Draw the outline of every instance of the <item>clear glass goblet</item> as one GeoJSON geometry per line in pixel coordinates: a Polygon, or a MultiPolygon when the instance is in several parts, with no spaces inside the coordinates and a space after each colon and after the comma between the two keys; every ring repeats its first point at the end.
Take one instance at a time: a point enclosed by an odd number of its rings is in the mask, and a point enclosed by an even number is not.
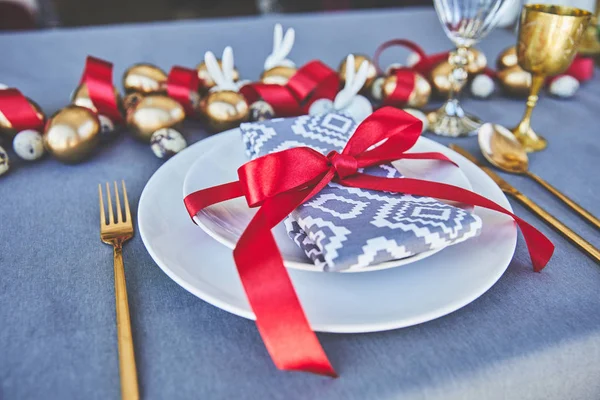
{"type": "Polygon", "coordinates": [[[479,119],[465,113],[457,98],[461,90],[467,81],[468,75],[466,68],[473,54],[468,49],[487,35],[495,26],[501,14],[499,12],[504,3],[509,0],[434,0],[435,9],[444,31],[450,40],[456,45],[457,49],[449,54],[449,62],[453,69],[449,77],[450,83],[450,89],[448,99],[440,109],[429,114],[429,130],[439,135],[455,137],[464,136],[476,130],[482,124],[479,119]]]}

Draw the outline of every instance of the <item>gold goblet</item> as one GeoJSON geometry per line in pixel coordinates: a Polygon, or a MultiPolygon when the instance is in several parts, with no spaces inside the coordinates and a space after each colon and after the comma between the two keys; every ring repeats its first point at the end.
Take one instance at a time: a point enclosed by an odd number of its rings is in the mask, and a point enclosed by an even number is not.
{"type": "Polygon", "coordinates": [[[530,125],[531,115],[538,99],[538,94],[547,76],[552,76],[562,73],[568,68],[576,54],[579,42],[589,22],[591,16],[590,12],[570,7],[551,5],[532,4],[524,6],[521,16],[518,38],[517,49],[518,62],[520,67],[532,74],[531,90],[526,105],[526,110],[520,124],[511,131],[528,152],[543,150],[547,145],[547,141],[533,131],[530,125]]]}

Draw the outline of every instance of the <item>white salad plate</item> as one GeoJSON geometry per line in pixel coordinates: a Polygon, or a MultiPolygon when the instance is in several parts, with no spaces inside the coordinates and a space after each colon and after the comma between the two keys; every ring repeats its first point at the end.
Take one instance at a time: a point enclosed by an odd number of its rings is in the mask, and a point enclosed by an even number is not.
{"type": "MultiPolygon", "coordinates": [[[[220,134],[218,139],[198,157],[187,173],[183,187],[183,197],[197,190],[237,180],[237,169],[248,161],[241,138],[240,129],[234,129],[220,134]]],[[[199,212],[194,219],[198,226],[217,241],[232,249],[257,210],[249,208],[244,198],[239,198],[213,205],[199,212]]],[[[462,171],[451,164],[433,160],[400,160],[393,164],[404,176],[446,183],[471,190],[471,184],[462,171]]],[[[286,267],[309,271],[322,272],[289,237],[282,222],[274,230],[274,235],[286,267]]],[[[373,265],[359,269],[351,269],[339,271],[343,273],[368,272],[402,266],[425,258],[442,250],[444,246],[414,256],[373,265]]],[[[416,144],[410,152],[428,152],[437,151],[436,143],[423,137],[416,144]]]]}
{"type": "MultiPolygon", "coordinates": [[[[440,317],[467,305],[487,291],[502,275],[513,257],[517,238],[516,226],[510,217],[485,209],[476,207],[474,212],[482,218],[483,228],[480,236],[450,247],[425,259],[396,268],[360,274],[318,273],[293,269],[287,269],[312,328],[317,331],[343,333],[380,331],[410,326],[440,317]]],[[[195,225],[188,215],[182,201],[184,180],[190,168],[200,157],[229,141],[227,134],[219,134],[194,144],[165,163],[149,180],[141,196],[138,209],[139,232],[150,255],[162,270],[172,279],[187,290],[210,304],[245,318],[254,319],[233,260],[231,249],[217,242],[195,225]]],[[[433,150],[442,152],[458,164],[475,191],[487,197],[510,210],[508,201],[496,184],[475,165],[451,150],[422,137],[421,141],[429,142],[433,150]]],[[[225,165],[231,161],[226,157],[219,161],[225,165]]],[[[213,175],[215,171],[207,170],[205,175],[213,175]]]]}

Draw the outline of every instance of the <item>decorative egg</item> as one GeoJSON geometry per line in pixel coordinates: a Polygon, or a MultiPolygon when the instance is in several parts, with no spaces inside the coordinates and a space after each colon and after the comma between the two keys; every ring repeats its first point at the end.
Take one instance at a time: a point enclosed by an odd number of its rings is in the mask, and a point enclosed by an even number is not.
{"type": "MultiPolygon", "coordinates": [[[[367,57],[363,55],[354,54],[354,69],[356,73],[363,62],[364,61],[368,61],[369,65],[367,79],[362,89],[361,90],[369,89],[374,80],[377,78],[377,71],[372,61],[367,57]]],[[[344,58],[340,64],[338,68],[338,74],[341,81],[345,84],[346,76],[346,58],[344,58]]]]}
{"type": "MultiPolygon", "coordinates": [[[[97,110],[89,96],[87,85],[83,84],[77,87],[73,93],[71,97],[71,103],[75,105],[87,108],[97,113],[97,110]]],[[[114,92],[117,104],[118,109],[122,111],[124,108],[123,104],[123,100],[121,96],[116,87],[114,87],[114,92]]]]}
{"type": "Polygon", "coordinates": [[[251,104],[249,109],[250,115],[249,119],[252,121],[261,121],[271,119],[275,117],[275,112],[272,106],[264,101],[260,100],[251,104]]]}
{"type": "MultiPolygon", "coordinates": [[[[216,85],[214,81],[208,72],[205,62],[203,61],[196,67],[200,81],[200,87],[205,90],[209,90],[216,85]]],[[[239,74],[238,70],[234,67],[232,79],[233,78],[234,82],[239,80],[239,74]]],[[[217,60],[219,66],[222,71],[222,64],[221,60],[217,60]]]]}
{"type": "Polygon", "coordinates": [[[421,111],[417,109],[411,108],[404,108],[403,110],[408,113],[422,121],[423,126],[422,128],[422,132],[423,132],[427,131],[429,123],[426,114],[421,111]]]}
{"type": "Polygon", "coordinates": [[[153,152],[157,157],[162,159],[169,158],[185,148],[187,146],[187,142],[181,133],[174,129],[170,128],[162,128],[153,133],[150,140],[151,148],[153,152]]]}
{"type": "MultiPolygon", "coordinates": [[[[13,129],[12,125],[0,110],[0,131],[6,134],[11,138],[15,136],[18,132],[14,129],[13,129]]],[[[39,118],[45,121],[45,115],[39,105],[31,99],[27,98],[27,100],[34,109],[39,118]]]]}
{"type": "Polygon", "coordinates": [[[8,155],[4,149],[5,148],[0,147],[0,176],[7,172],[10,168],[9,159],[8,155]]]}
{"type": "Polygon", "coordinates": [[[141,99],[134,107],[129,110],[127,117],[127,125],[132,128],[133,135],[142,141],[149,142],[153,133],[160,129],[174,127],[185,119],[185,113],[184,109],[179,102],[169,97],[162,95],[149,95],[141,99]]]}
{"type": "Polygon", "coordinates": [[[492,78],[485,74],[479,74],[472,80],[471,85],[471,92],[474,96],[482,99],[487,98],[491,96],[494,90],[495,86],[494,82],[492,78]]]}
{"type": "Polygon", "coordinates": [[[265,84],[272,84],[285,85],[289,80],[295,74],[297,70],[295,67],[287,66],[277,66],[263,72],[261,76],[261,82],[265,84]]]}
{"type": "Polygon", "coordinates": [[[380,76],[375,79],[371,86],[371,96],[374,100],[379,101],[381,101],[383,97],[383,85],[385,81],[385,77],[380,76]]]}
{"type": "Polygon", "coordinates": [[[146,63],[140,63],[132,66],[125,71],[122,81],[126,93],[138,92],[146,95],[148,94],[163,93],[166,91],[167,75],[162,69],[154,65],[146,63]]]}
{"type": "Polygon", "coordinates": [[[508,68],[514,67],[514,66],[518,65],[518,58],[516,50],[516,46],[511,46],[500,53],[496,61],[496,69],[501,70],[508,68]]]}
{"type": "Polygon", "coordinates": [[[445,98],[448,94],[451,86],[450,78],[453,68],[448,61],[443,61],[436,65],[431,71],[430,80],[432,86],[438,94],[445,98]]]}
{"type": "Polygon", "coordinates": [[[48,122],[43,137],[45,147],[51,154],[62,162],[71,163],[78,162],[84,159],[92,152],[99,142],[100,136],[100,122],[96,114],[89,109],[84,107],[74,105],[70,105],[60,110],[51,117],[48,122]]]}
{"type": "Polygon", "coordinates": [[[38,159],[44,155],[44,149],[42,135],[38,131],[29,129],[30,130],[24,130],[20,132],[14,137],[13,144],[13,148],[16,154],[22,159],[30,161],[38,159]]]}
{"type": "Polygon", "coordinates": [[[553,79],[549,86],[549,90],[551,94],[557,97],[564,98],[569,98],[574,96],[580,86],[579,81],[575,78],[569,75],[564,75],[557,78],[553,79]]]}
{"type": "Polygon", "coordinates": [[[474,48],[468,48],[468,61],[466,69],[468,73],[474,75],[479,74],[483,72],[487,66],[487,59],[484,53],[474,48]]]}
{"type": "Polygon", "coordinates": [[[144,96],[141,94],[137,92],[133,92],[133,93],[128,94],[124,97],[123,101],[124,107],[126,111],[127,114],[142,100],[144,96]]]}
{"type": "Polygon", "coordinates": [[[237,127],[241,123],[248,120],[249,116],[249,107],[245,99],[240,93],[227,90],[211,93],[201,101],[201,109],[203,114],[206,118],[209,126],[213,131],[222,131],[237,127]]]}
{"type": "MultiPolygon", "coordinates": [[[[402,106],[407,106],[416,108],[420,108],[424,106],[428,103],[431,93],[431,86],[427,80],[421,75],[415,72],[414,87],[406,103],[402,106]]],[[[392,75],[385,78],[382,87],[382,96],[385,101],[396,90],[397,80],[397,75],[392,75]]]]}
{"type": "Polygon", "coordinates": [[[100,134],[102,139],[108,139],[113,137],[115,132],[115,126],[111,119],[104,115],[98,115],[98,118],[100,122],[101,128],[100,134]]]}
{"type": "Polygon", "coordinates": [[[523,97],[528,95],[531,87],[532,79],[531,74],[520,67],[520,66],[517,65],[498,71],[497,76],[504,91],[511,96],[523,97]]]}

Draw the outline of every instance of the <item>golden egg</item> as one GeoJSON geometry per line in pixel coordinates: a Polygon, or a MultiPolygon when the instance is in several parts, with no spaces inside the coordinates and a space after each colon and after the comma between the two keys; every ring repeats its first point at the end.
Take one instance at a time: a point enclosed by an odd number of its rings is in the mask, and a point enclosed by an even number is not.
{"type": "Polygon", "coordinates": [[[145,96],[138,92],[134,92],[126,95],[123,100],[124,107],[126,111],[126,113],[128,113],[134,109],[134,108],[144,97],[145,96]]]}
{"type": "MultiPolygon", "coordinates": [[[[404,107],[422,108],[428,103],[431,93],[431,86],[427,80],[421,75],[415,72],[415,76],[414,87],[406,103],[397,105],[397,106],[404,107]]],[[[382,95],[384,100],[391,95],[396,90],[397,82],[397,75],[392,75],[385,78],[382,87],[382,95]]]]}
{"type": "MultiPolygon", "coordinates": [[[[196,68],[200,82],[200,87],[204,92],[215,86],[215,82],[213,80],[210,76],[204,62],[199,63],[196,68]]],[[[233,75],[233,80],[237,82],[239,79],[239,74],[238,70],[234,66],[233,75]]],[[[221,60],[217,60],[219,66],[222,70],[222,64],[221,60]]]]}
{"type": "Polygon", "coordinates": [[[232,91],[220,91],[211,93],[201,101],[201,110],[207,121],[212,131],[219,132],[237,127],[241,123],[248,120],[249,116],[249,107],[245,99],[240,93],[232,91]]]}
{"type": "Polygon", "coordinates": [[[516,50],[516,46],[511,46],[500,53],[496,61],[496,69],[501,70],[508,68],[518,65],[518,59],[516,50]]]}
{"type": "Polygon", "coordinates": [[[466,69],[469,74],[474,75],[478,74],[483,72],[487,66],[487,59],[484,53],[471,47],[468,51],[469,52],[468,57],[468,61],[466,69]]]}
{"type": "MultiPolygon", "coordinates": [[[[13,129],[12,125],[2,112],[0,110],[0,132],[1,132],[11,138],[15,136],[18,133],[17,130],[13,129]]],[[[35,102],[29,98],[26,98],[29,103],[34,109],[38,117],[45,121],[45,115],[40,106],[35,102]]]]}
{"type": "Polygon", "coordinates": [[[163,93],[166,91],[167,75],[164,71],[155,65],[144,63],[140,63],[132,66],[125,71],[122,79],[124,88],[126,93],[138,92],[144,94],[163,93]]]}
{"type": "Polygon", "coordinates": [[[498,71],[497,76],[504,91],[511,96],[520,97],[528,96],[531,87],[532,79],[530,72],[524,71],[519,65],[514,65],[514,66],[498,71]]]}
{"type": "Polygon", "coordinates": [[[438,64],[432,69],[430,78],[431,84],[437,93],[443,97],[445,97],[448,95],[451,85],[449,77],[451,72],[452,72],[453,68],[448,61],[443,61],[438,64]]]}
{"type": "Polygon", "coordinates": [[[263,72],[261,76],[261,82],[265,84],[272,84],[285,85],[289,80],[296,72],[298,70],[294,67],[284,66],[277,66],[275,67],[263,72]]]}
{"type": "Polygon", "coordinates": [[[45,147],[54,157],[63,162],[70,163],[78,162],[88,157],[97,145],[100,139],[101,124],[96,114],[89,109],[84,107],[74,105],[70,105],[60,110],[51,117],[47,123],[43,137],[45,147]]]}
{"type": "Polygon", "coordinates": [[[154,132],[160,129],[174,127],[185,119],[185,112],[180,103],[173,99],[164,95],[150,95],[144,97],[134,106],[129,111],[127,115],[127,123],[135,137],[146,142],[150,142],[151,137],[154,132]]]}
{"type": "MultiPolygon", "coordinates": [[[[83,84],[79,85],[73,93],[71,99],[72,104],[87,108],[97,113],[97,110],[89,96],[87,85],[83,84]]],[[[114,91],[117,105],[119,112],[123,112],[124,108],[123,104],[123,100],[121,96],[116,87],[114,87],[114,91]]]]}
{"type": "MultiPolygon", "coordinates": [[[[372,61],[367,57],[363,55],[354,54],[354,68],[357,72],[363,62],[364,61],[368,61],[369,65],[367,79],[362,89],[360,90],[369,90],[373,82],[377,77],[377,71],[372,61]]],[[[338,74],[341,81],[345,84],[346,76],[346,58],[343,59],[338,68],[338,74]]]]}

